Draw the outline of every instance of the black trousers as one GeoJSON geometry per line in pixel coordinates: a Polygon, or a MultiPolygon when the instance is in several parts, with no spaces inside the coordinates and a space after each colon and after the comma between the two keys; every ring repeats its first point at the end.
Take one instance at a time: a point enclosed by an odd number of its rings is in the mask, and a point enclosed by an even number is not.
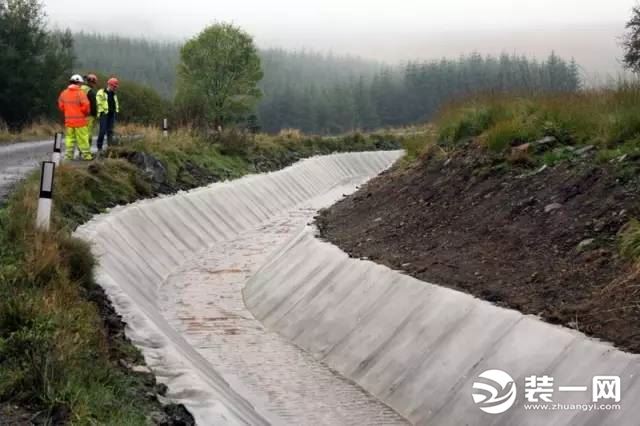
{"type": "Polygon", "coordinates": [[[98,150],[102,150],[105,136],[107,137],[107,141],[108,145],[112,145],[113,135],[113,131],[115,124],[115,114],[104,114],[100,116],[99,131],[97,142],[97,146],[98,150]]]}

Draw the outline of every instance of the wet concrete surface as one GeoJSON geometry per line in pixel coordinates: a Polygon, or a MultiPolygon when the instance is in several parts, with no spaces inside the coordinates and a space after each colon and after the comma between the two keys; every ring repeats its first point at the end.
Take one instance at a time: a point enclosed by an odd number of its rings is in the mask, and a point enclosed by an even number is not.
{"type": "Polygon", "coordinates": [[[75,235],[91,243],[94,254],[99,260],[95,279],[105,290],[127,325],[126,335],[140,349],[158,381],[168,386],[167,400],[185,405],[200,425],[318,424],[397,424],[405,421],[363,390],[274,333],[268,333],[244,306],[242,296],[243,282],[306,225],[319,207],[327,207],[340,197],[355,191],[356,187],[388,168],[403,154],[399,151],[335,154],[306,159],[278,172],[249,176],[233,181],[216,183],[207,187],[119,207],[96,217],[76,230],[75,235]]]}
{"type": "Polygon", "coordinates": [[[252,401],[257,401],[269,412],[290,425],[385,425],[406,424],[405,420],[357,385],[341,376],[276,333],[267,330],[246,308],[242,295],[244,284],[268,259],[275,251],[303,229],[316,213],[318,207],[329,204],[343,195],[343,187],[337,187],[329,193],[279,215],[256,228],[229,241],[224,241],[190,260],[170,276],[159,294],[160,309],[171,325],[231,384],[238,384],[250,394],[243,395],[252,401]]]}

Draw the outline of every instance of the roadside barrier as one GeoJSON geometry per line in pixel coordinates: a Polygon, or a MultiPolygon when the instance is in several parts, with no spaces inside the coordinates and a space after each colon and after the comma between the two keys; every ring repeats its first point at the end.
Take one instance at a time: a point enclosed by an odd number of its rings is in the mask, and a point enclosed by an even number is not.
{"type": "Polygon", "coordinates": [[[46,161],[42,163],[41,174],[40,189],[37,213],[36,224],[37,229],[44,231],[48,231],[50,227],[50,221],[52,205],[52,201],[54,177],[56,164],[52,161],[46,161]]]}
{"type": "Polygon", "coordinates": [[[51,161],[57,166],[59,166],[62,158],[61,152],[62,148],[62,145],[63,133],[59,132],[56,132],[54,138],[54,143],[53,152],[51,156],[51,161]]]}
{"type": "Polygon", "coordinates": [[[163,120],[163,135],[164,137],[168,137],[169,129],[168,124],[168,120],[169,119],[165,118],[163,120]]]}

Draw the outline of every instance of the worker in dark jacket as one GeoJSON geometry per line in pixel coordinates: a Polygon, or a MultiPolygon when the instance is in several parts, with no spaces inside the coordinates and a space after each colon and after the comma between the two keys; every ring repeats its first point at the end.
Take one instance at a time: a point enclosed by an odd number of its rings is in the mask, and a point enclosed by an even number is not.
{"type": "Polygon", "coordinates": [[[91,138],[93,134],[93,130],[96,122],[98,113],[97,110],[97,104],[96,97],[97,93],[98,79],[95,74],[88,74],[84,79],[85,83],[82,87],[82,89],[88,97],[90,104],[90,113],[88,117],[88,123],[87,127],[89,132],[89,137],[91,138]]]}
{"type": "Polygon", "coordinates": [[[120,112],[120,107],[117,94],[117,90],[119,86],[119,81],[115,78],[109,78],[106,89],[100,89],[96,95],[97,111],[100,127],[97,143],[98,152],[102,151],[105,136],[106,134],[108,144],[111,145],[113,137],[113,131],[115,124],[117,114],[120,112]]]}

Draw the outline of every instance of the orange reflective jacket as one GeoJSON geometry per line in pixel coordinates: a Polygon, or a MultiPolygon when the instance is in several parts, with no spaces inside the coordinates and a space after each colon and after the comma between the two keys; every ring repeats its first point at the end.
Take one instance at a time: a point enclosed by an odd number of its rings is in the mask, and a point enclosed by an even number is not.
{"type": "Polygon", "coordinates": [[[79,85],[71,85],[59,95],[58,106],[63,113],[65,118],[65,127],[78,128],[86,126],[89,122],[87,117],[90,113],[90,103],[86,94],[81,89],[79,85]]]}

